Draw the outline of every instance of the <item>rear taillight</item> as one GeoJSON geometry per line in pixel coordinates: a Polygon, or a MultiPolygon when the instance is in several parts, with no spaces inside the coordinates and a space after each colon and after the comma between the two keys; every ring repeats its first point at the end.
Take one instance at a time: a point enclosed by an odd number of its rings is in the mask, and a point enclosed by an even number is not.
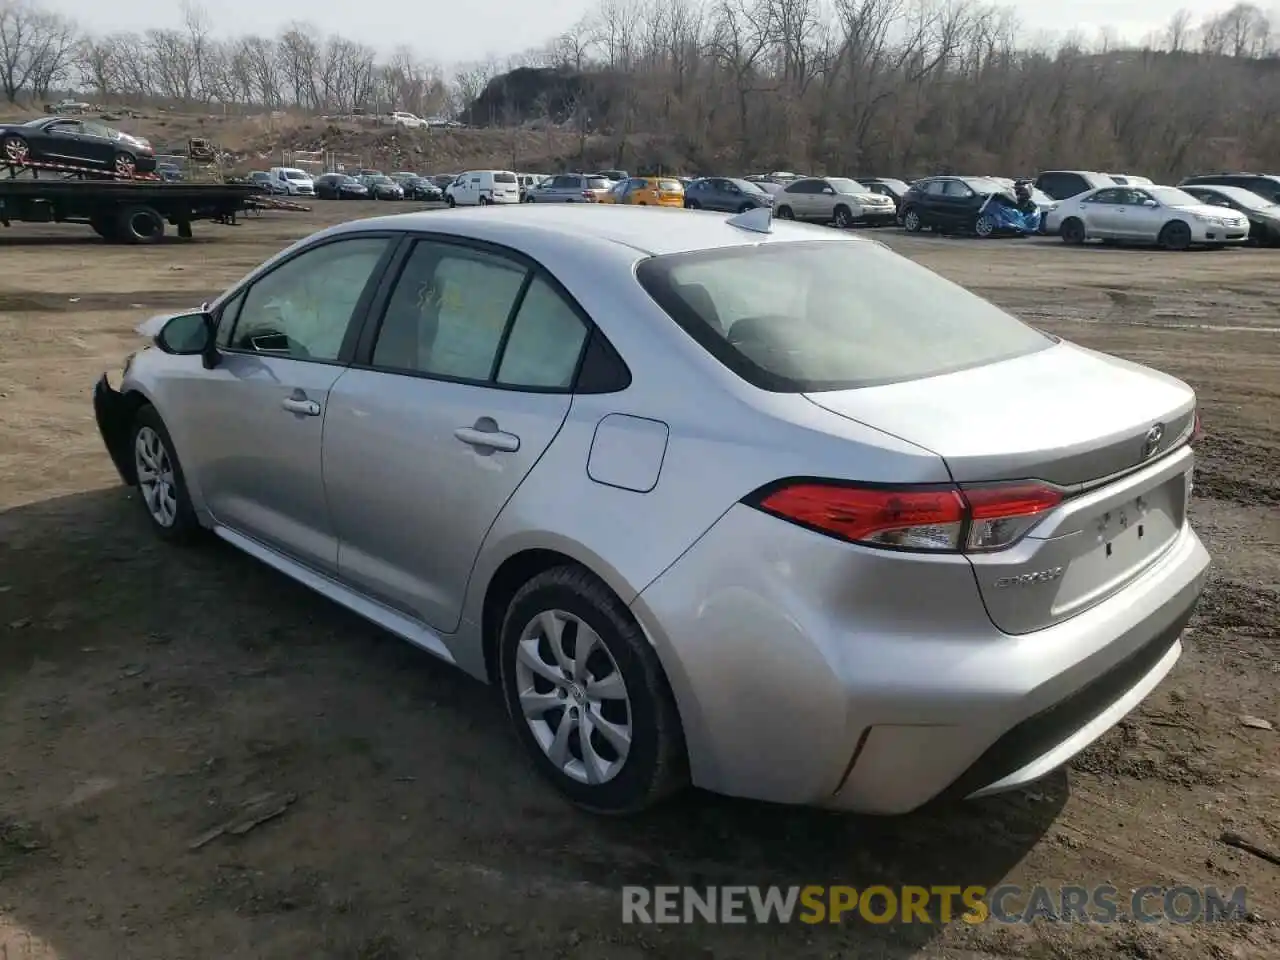
{"type": "Polygon", "coordinates": [[[582,195],[585,199],[589,201],[593,201],[596,199],[595,195],[592,191],[588,190],[583,190],[582,195]]]}
{"type": "Polygon", "coordinates": [[[935,485],[894,488],[808,480],[772,484],[746,499],[747,503],[763,511],[818,532],[868,546],[909,550],[953,552],[980,552],[1001,549],[1015,543],[1064,499],[1061,491],[1043,483],[1025,482],[961,488],[935,485]]]}

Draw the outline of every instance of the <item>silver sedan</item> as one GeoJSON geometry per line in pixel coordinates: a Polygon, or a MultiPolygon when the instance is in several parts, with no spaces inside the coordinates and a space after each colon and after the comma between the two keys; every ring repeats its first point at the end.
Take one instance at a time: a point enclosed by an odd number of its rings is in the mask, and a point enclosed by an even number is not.
{"type": "Polygon", "coordinates": [[[1110,186],[1094,189],[1060,202],[1046,217],[1045,232],[1060,235],[1067,244],[1081,244],[1091,239],[1115,242],[1155,244],[1169,249],[1183,250],[1196,245],[1216,247],[1245,243],[1249,237],[1250,223],[1248,217],[1231,210],[1209,205],[1176,187],[1144,186],[1110,186]]]}
{"type": "Polygon", "coordinates": [[[1175,378],[1050,337],[874,241],[769,219],[769,211],[689,217],[677,231],[660,210],[557,206],[394,216],[340,225],[294,244],[203,309],[142,324],[153,344],[131,357],[116,387],[103,375],[93,397],[104,444],[158,537],[181,544],[210,533],[500,690],[517,736],[545,778],[582,808],[617,813],[639,810],[685,784],[766,800],[883,813],[904,813],[938,796],[973,797],[1021,786],[1052,771],[1131,711],[1171,670],[1210,560],[1186,518],[1198,421],[1194,392],[1175,378]]]}

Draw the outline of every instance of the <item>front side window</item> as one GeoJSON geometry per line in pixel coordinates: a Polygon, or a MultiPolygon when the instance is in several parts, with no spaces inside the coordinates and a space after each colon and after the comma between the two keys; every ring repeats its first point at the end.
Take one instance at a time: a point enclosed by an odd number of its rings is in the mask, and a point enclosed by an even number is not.
{"type": "Polygon", "coordinates": [[[663,309],[708,351],[745,380],[764,389],[791,392],[834,390],[924,378],[1014,357],[1050,347],[1052,340],[989,302],[913,262],[871,243],[797,242],[653,257],[640,263],[636,273],[642,285],[663,309]]]}
{"type": "Polygon", "coordinates": [[[420,373],[452,379],[489,381],[508,320],[524,285],[527,269],[505,257],[461,246],[425,241],[416,244],[403,270],[388,305],[373,355],[374,367],[420,373]]]}
{"type": "Polygon", "coordinates": [[[289,357],[294,359],[336,361],[356,306],[391,241],[385,237],[361,237],[326,243],[301,253],[254,282],[246,295],[228,348],[289,357]]]}

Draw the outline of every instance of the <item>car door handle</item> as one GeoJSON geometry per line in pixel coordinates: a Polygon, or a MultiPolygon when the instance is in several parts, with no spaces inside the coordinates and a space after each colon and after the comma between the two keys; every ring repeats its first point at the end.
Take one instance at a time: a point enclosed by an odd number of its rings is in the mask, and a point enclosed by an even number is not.
{"type": "Polygon", "coordinates": [[[493,425],[491,429],[484,429],[480,426],[474,427],[459,427],[454,432],[455,438],[468,445],[480,449],[495,450],[505,452],[515,452],[519,450],[520,441],[517,436],[497,430],[493,421],[489,419],[489,423],[493,425]]]}
{"type": "Polygon", "coordinates": [[[282,408],[292,413],[309,416],[319,416],[321,412],[321,408],[319,403],[315,401],[307,399],[292,397],[287,397],[282,402],[282,408]]]}

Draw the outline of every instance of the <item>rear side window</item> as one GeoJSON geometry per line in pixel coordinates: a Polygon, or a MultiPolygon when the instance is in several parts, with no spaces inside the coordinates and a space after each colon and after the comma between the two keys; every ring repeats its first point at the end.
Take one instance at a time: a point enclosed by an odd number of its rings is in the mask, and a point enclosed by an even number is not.
{"type": "Polygon", "coordinates": [[[927,269],[874,244],[851,242],[798,242],[739,247],[650,258],[638,265],[637,278],[654,300],[701,345],[742,378],[763,389],[780,392],[803,392],[844,389],[924,378],[1007,359],[1047,348],[1053,341],[992,304],[927,269]]]}
{"type": "Polygon", "coordinates": [[[496,183],[513,184],[518,183],[514,174],[501,172],[499,173],[495,173],[493,178],[496,183]]]}

